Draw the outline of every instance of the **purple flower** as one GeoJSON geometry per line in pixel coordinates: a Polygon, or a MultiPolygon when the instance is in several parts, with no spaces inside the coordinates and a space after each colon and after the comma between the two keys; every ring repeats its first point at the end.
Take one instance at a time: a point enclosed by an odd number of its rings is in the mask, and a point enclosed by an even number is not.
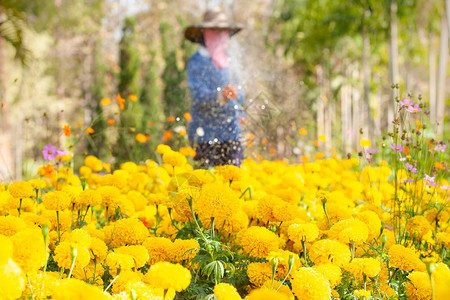
{"type": "Polygon", "coordinates": [[[431,186],[436,186],[439,184],[434,182],[435,177],[432,177],[426,174],[425,175],[424,179],[423,177],[424,185],[431,186]]]}
{"type": "Polygon", "coordinates": [[[52,160],[56,158],[58,154],[57,155],[57,151],[56,147],[50,144],[45,146],[44,145],[42,152],[43,155],[45,160],[52,160]]]}
{"type": "Polygon", "coordinates": [[[390,229],[390,230],[394,229],[394,227],[386,225],[383,227],[386,229],[390,229]]]}
{"type": "Polygon", "coordinates": [[[447,145],[445,144],[439,144],[435,146],[434,149],[435,151],[439,151],[444,152],[446,151],[447,145]]]}
{"type": "Polygon", "coordinates": [[[413,173],[417,173],[417,169],[415,165],[413,166],[412,164],[406,163],[405,164],[406,169],[413,173]]]}
{"type": "Polygon", "coordinates": [[[401,182],[404,183],[413,183],[414,181],[414,179],[405,179],[401,182]]]}
{"type": "Polygon", "coordinates": [[[397,152],[402,152],[404,151],[404,147],[400,144],[392,144],[391,147],[391,149],[397,152]]]}
{"type": "Polygon", "coordinates": [[[407,106],[407,107],[413,104],[413,101],[410,99],[404,99],[398,103],[402,106],[407,106]]]}
{"type": "Polygon", "coordinates": [[[399,161],[403,161],[407,160],[407,157],[403,157],[399,158],[399,161]]]}
{"type": "Polygon", "coordinates": [[[65,155],[70,155],[70,152],[66,150],[61,150],[63,149],[59,150],[59,149],[55,151],[57,151],[57,155],[61,157],[65,155]]]}
{"type": "Polygon", "coordinates": [[[370,149],[366,150],[366,154],[367,153],[371,155],[375,155],[374,154],[378,153],[378,150],[374,149],[370,149]]]}
{"type": "Polygon", "coordinates": [[[407,111],[411,113],[415,113],[421,111],[421,107],[420,109],[419,104],[415,104],[410,106],[409,105],[406,109],[406,111],[407,111]]]}
{"type": "Polygon", "coordinates": [[[373,162],[373,158],[372,157],[368,157],[367,160],[369,163],[373,162]]]}
{"type": "Polygon", "coordinates": [[[450,190],[450,185],[444,185],[440,186],[441,189],[444,190],[450,190]]]}

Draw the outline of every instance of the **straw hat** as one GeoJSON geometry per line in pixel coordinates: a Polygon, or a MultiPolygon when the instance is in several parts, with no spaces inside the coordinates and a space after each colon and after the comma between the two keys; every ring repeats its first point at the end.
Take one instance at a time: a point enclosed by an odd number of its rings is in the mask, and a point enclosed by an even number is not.
{"type": "Polygon", "coordinates": [[[185,33],[185,37],[189,40],[196,43],[204,44],[203,31],[202,29],[206,28],[213,29],[226,29],[230,31],[230,36],[235,34],[244,28],[244,24],[231,21],[227,14],[219,7],[215,7],[215,8],[207,10],[204,14],[202,23],[195,24],[190,26],[186,28],[185,33]]]}

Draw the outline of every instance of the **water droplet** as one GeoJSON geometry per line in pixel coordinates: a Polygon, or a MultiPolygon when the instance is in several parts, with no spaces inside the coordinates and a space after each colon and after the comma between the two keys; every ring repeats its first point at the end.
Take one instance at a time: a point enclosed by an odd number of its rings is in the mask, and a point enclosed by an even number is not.
{"type": "Polygon", "coordinates": [[[261,105],[261,109],[265,110],[264,109],[267,107],[265,105],[261,105]]]}
{"type": "Polygon", "coordinates": [[[218,140],[217,137],[216,139],[215,137],[214,142],[216,142],[217,144],[218,140]]]}
{"type": "Polygon", "coordinates": [[[234,109],[237,110],[238,110],[239,106],[238,108],[238,105],[234,105],[234,109]]]}
{"type": "Polygon", "coordinates": [[[180,121],[180,117],[178,117],[177,116],[176,121],[180,121]]]}
{"type": "Polygon", "coordinates": [[[203,128],[202,127],[198,127],[196,131],[197,135],[201,137],[204,136],[205,133],[203,128]]]}

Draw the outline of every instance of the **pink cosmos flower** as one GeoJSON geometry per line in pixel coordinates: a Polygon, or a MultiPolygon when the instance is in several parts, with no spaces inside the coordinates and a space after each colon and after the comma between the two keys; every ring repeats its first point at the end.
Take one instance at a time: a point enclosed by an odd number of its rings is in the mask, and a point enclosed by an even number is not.
{"type": "Polygon", "coordinates": [[[49,144],[45,146],[44,145],[42,152],[43,155],[45,160],[52,160],[56,158],[58,154],[57,151],[56,147],[50,144],[49,144]]]}
{"type": "Polygon", "coordinates": [[[404,146],[403,146],[400,144],[392,144],[391,147],[391,149],[397,152],[403,152],[404,150],[404,146]]]}
{"type": "Polygon", "coordinates": [[[411,112],[409,113],[414,113],[418,112],[422,110],[419,106],[419,104],[413,104],[415,105],[411,105],[406,108],[406,111],[411,112]]]}

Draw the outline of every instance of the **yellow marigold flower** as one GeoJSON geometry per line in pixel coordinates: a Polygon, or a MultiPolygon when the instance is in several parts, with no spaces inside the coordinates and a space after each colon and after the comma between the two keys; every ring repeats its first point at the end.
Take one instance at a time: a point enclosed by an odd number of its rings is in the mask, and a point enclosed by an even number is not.
{"type": "Polygon", "coordinates": [[[32,186],[33,188],[37,190],[45,188],[48,185],[46,181],[41,179],[32,179],[28,181],[32,186]]]}
{"type": "Polygon", "coordinates": [[[436,234],[436,237],[439,243],[444,245],[445,248],[450,248],[450,233],[448,232],[440,232],[436,234]]]}
{"type": "Polygon", "coordinates": [[[80,186],[76,186],[66,185],[60,190],[63,192],[67,194],[70,199],[71,203],[71,205],[76,204],[79,202],[79,196],[82,191],[82,187],[80,186]]]}
{"type": "Polygon", "coordinates": [[[83,268],[87,266],[90,260],[90,255],[87,247],[77,243],[65,242],[61,242],[57,247],[56,245],[54,259],[58,264],[58,266],[66,269],[70,269],[72,264],[72,259],[71,252],[72,254],[72,249],[76,249],[77,253],[75,260],[75,268],[80,269],[78,268],[83,268]]]}
{"type": "Polygon", "coordinates": [[[330,299],[331,295],[331,290],[329,282],[322,274],[316,271],[311,268],[306,268],[302,267],[295,271],[291,280],[293,293],[299,298],[306,299],[330,299]]]}
{"type": "Polygon", "coordinates": [[[270,263],[268,262],[255,262],[249,264],[247,270],[247,274],[251,283],[257,287],[261,287],[266,281],[272,278],[272,268],[270,263]]]}
{"type": "Polygon", "coordinates": [[[432,224],[436,222],[437,221],[441,223],[444,223],[448,221],[450,217],[449,212],[446,210],[439,210],[435,208],[428,210],[425,214],[426,219],[432,224]]]}
{"type": "Polygon", "coordinates": [[[143,278],[143,282],[147,283],[153,286],[162,288],[165,290],[172,289],[178,292],[180,292],[185,289],[190,285],[191,279],[191,274],[189,270],[178,264],[174,264],[167,262],[158,262],[150,267],[150,268],[143,278]]]}
{"type": "Polygon", "coordinates": [[[119,269],[122,271],[129,270],[130,270],[135,267],[134,259],[131,255],[112,252],[110,252],[107,256],[105,261],[105,265],[109,268],[109,272],[112,276],[116,276],[119,269]]]}
{"type": "Polygon", "coordinates": [[[415,271],[407,276],[410,282],[407,282],[405,288],[408,299],[415,300],[425,300],[432,299],[432,292],[430,280],[428,274],[424,272],[419,272],[415,271]]]}
{"type": "Polygon", "coordinates": [[[172,248],[172,240],[162,237],[149,237],[144,240],[143,246],[148,250],[149,256],[149,260],[147,264],[152,265],[158,262],[165,261],[169,261],[171,253],[170,252],[172,248]]]}
{"type": "Polygon", "coordinates": [[[118,198],[116,203],[118,208],[120,209],[120,213],[126,217],[128,218],[135,214],[135,210],[134,205],[132,201],[124,195],[120,195],[118,198]]]}
{"type": "Polygon", "coordinates": [[[187,161],[185,156],[178,152],[174,151],[170,150],[172,151],[168,151],[164,152],[162,158],[164,163],[165,163],[173,167],[183,167],[186,163],[187,161]]]}
{"type": "Polygon", "coordinates": [[[99,191],[90,189],[86,189],[86,190],[80,192],[79,197],[79,203],[80,205],[84,205],[85,207],[89,206],[93,207],[101,204],[103,199],[102,195],[99,191]]]}
{"type": "Polygon", "coordinates": [[[46,246],[40,229],[28,229],[19,232],[10,238],[14,247],[12,259],[18,264],[24,273],[34,272],[43,267],[47,259],[45,249],[46,246]]]}
{"type": "Polygon", "coordinates": [[[13,252],[13,245],[10,239],[6,236],[0,235],[0,265],[6,264],[12,256],[13,252]]]}
{"type": "Polygon", "coordinates": [[[20,218],[14,216],[8,215],[10,216],[0,216],[0,234],[3,235],[8,236],[12,236],[21,231],[26,229],[27,225],[26,225],[25,221],[20,218]]]}
{"type": "Polygon", "coordinates": [[[92,169],[86,166],[81,166],[79,170],[79,174],[82,176],[87,177],[92,174],[92,169]]]}
{"type": "Polygon", "coordinates": [[[112,186],[117,188],[120,190],[126,188],[129,180],[125,174],[127,174],[127,172],[122,170],[117,170],[112,174],[107,174],[102,177],[101,176],[100,184],[103,186],[112,186]]]}
{"type": "Polygon", "coordinates": [[[107,207],[114,209],[116,206],[117,208],[117,202],[120,195],[120,191],[117,187],[113,186],[102,186],[97,189],[97,190],[100,194],[102,198],[102,206],[107,207]]]}
{"type": "Polygon", "coordinates": [[[130,218],[125,219],[121,219],[116,222],[114,226],[114,231],[111,243],[111,246],[116,247],[126,245],[138,245],[143,243],[146,238],[149,234],[148,230],[142,222],[138,219],[130,218]]]}
{"type": "Polygon", "coordinates": [[[170,146],[162,144],[159,144],[156,149],[157,152],[162,155],[163,154],[168,151],[171,151],[172,150],[170,146]]]}
{"type": "Polygon", "coordinates": [[[431,226],[427,219],[423,216],[419,215],[415,216],[408,220],[408,221],[406,225],[406,229],[410,234],[411,237],[417,236],[418,239],[420,239],[431,230],[431,226]]]}
{"type": "Polygon", "coordinates": [[[368,278],[372,278],[376,276],[380,273],[381,269],[380,261],[373,258],[355,258],[347,265],[343,267],[355,276],[354,277],[359,281],[363,281],[363,275],[365,274],[368,278]]]}
{"type": "Polygon", "coordinates": [[[198,214],[200,218],[212,218],[216,217],[229,218],[233,215],[233,213],[239,210],[240,206],[238,197],[230,188],[225,185],[218,183],[209,183],[204,185],[203,185],[200,196],[197,201],[193,204],[195,210],[198,214]]]}
{"type": "Polygon", "coordinates": [[[290,300],[294,300],[295,298],[289,286],[285,284],[282,284],[281,279],[279,280],[275,280],[272,286],[272,280],[268,280],[263,284],[261,288],[265,288],[271,290],[277,290],[278,294],[279,293],[285,294],[288,298],[290,300]]]}
{"type": "Polygon", "coordinates": [[[435,285],[435,289],[436,299],[446,299],[450,293],[450,270],[448,266],[446,264],[442,263],[437,263],[435,266],[435,270],[432,274],[435,285]]]}
{"type": "Polygon", "coordinates": [[[197,254],[199,250],[200,247],[198,241],[194,239],[190,239],[184,240],[180,239],[176,239],[173,243],[170,250],[169,255],[170,253],[170,260],[176,262],[189,261],[193,259],[197,254]]]}
{"type": "Polygon", "coordinates": [[[103,293],[101,289],[90,284],[84,282],[80,280],[70,278],[72,279],[66,279],[60,280],[58,285],[56,285],[53,291],[52,295],[52,299],[57,300],[65,300],[69,299],[74,300],[92,300],[96,299],[101,300],[107,300],[111,299],[107,295],[103,293]]]}
{"type": "Polygon", "coordinates": [[[136,212],[141,211],[143,211],[146,207],[148,203],[148,201],[141,193],[131,190],[133,191],[129,191],[127,195],[127,198],[132,201],[133,204],[136,212]]]}
{"type": "Polygon", "coordinates": [[[62,241],[68,242],[71,243],[77,243],[87,248],[90,246],[92,239],[90,235],[86,230],[82,228],[83,229],[75,229],[69,233],[64,234],[62,237],[62,241]]]}
{"type": "Polygon", "coordinates": [[[0,265],[0,287],[2,299],[9,300],[19,299],[22,295],[25,288],[25,279],[19,266],[13,261],[10,259],[5,263],[0,265]]]}
{"type": "Polygon", "coordinates": [[[301,244],[302,240],[304,242],[312,242],[316,240],[318,238],[319,234],[319,229],[316,224],[312,223],[306,223],[304,224],[291,224],[288,228],[288,233],[289,239],[293,240],[296,243],[301,244]]]}
{"type": "Polygon", "coordinates": [[[367,225],[361,221],[357,219],[349,219],[340,221],[332,226],[328,233],[328,238],[339,241],[345,244],[355,243],[355,245],[359,245],[366,241],[368,237],[369,231],[367,225]]]}
{"type": "Polygon", "coordinates": [[[272,195],[268,195],[261,198],[258,202],[257,206],[258,212],[258,219],[265,223],[268,222],[279,222],[282,220],[278,220],[274,215],[274,209],[278,204],[279,206],[282,201],[279,197],[272,195]]]}
{"type": "Polygon", "coordinates": [[[95,172],[98,172],[102,170],[103,168],[103,166],[101,160],[96,157],[92,155],[88,155],[90,156],[86,156],[84,160],[84,165],[89,168],[95,172]]]}
{"type": "Polygon", "coordinates": [[[361,147],[369,147],[371,146],[371,142],[370,139],[361,139],[360,142],[361,147]]]}
{"type": "Polygon", "coordinates": [[[244,174],[244,171],[240,168],[236,166],[232,165],[226,165],[219,168],[220,169],[220,173],[224,179],[225,182],[227,183],[231,181],[237,181],[241,180],[244,174]]]}
{"type": "Polygon", "coordinates": [[[257,200],[250,200],[248,201],[244,201],[242,204],[242,209],[247,215],[250,219],[256,220],[258,217],[258,205],[259,201],[257,200]]]}
{"type": "Polygon", "coordinates": [[[326,239],[317,241],[310,247],[309,253],[309,257],[316,265],[329,263],[334,264],[338,266],[342,266],[348,262],[349,262],[351,258],[351,254],[348,246],[338,241],[326,239]]]}
{"type": "Polygon", "coordinates": [[[360,220],[366,224],[369,230],[368,241],[372,243],[373,239],[378,237],[380,233],[381,227],[381,221],[377,214],[375,212],[371,211],[363,211],[355,215],[355,218],[360,220]]]}
{"type": "Polygon", "coordinates": [[[145,246],[141,245],[134,245],[130,246],[123,246],[116,249],[115,250],[116,253],[123,254],[127,254],[134,258],[135,266],[136,268],[140,268],[144,266],[148,260],[149,256],[148,251],[145,246]]]}
{"type": "Polygon", "coordinates": [[[280,240],[277,235],[264,227],[252,226],[248,228],[243,230],[238,233],[237,238],[238,244],[242,246],[244,252],[252,256],[262,258],[268,256],[269,252],[277,250],[279,248],[280,240]]]}
{"type": "Polygon", "coordinates": [[[67,209],[70,205],[71,203],[71,199],[68,194],[62,191],[49,191],[43,196],[42,200],[44,205],[47,210],[51,210],[60,211],[67,209]]]}
{"type": "Polygon", "coordinates": [[[10,194],[14,197],[19,199],[23,199],[31,197],[35,195],[34,189],[30,183],[25,181],[17,181],[19,182],[15,182],[8,186],[8,190],[10,194]]]}
{"type": "Polygon", "coordinates": [[[93,237],[89,246],[89,251],[91,258],[92,259],[96,258],[98,262],[99,261],[103,261],[107,257],[108,248],[103,240],[93,237]]]}
{"type": "Polygon", "coordinates": [[[126,271],[121,271],[118,277],[114,282],[113,286],[112,287],[112,292],[115,294],[119,294],[119,293],[127,291],[128,285],[131,284],[141,281],[142,273],[138,272],[134,272],[129,270],[124,270],[126,271]]]}
{"type": "Polygon", "coordinates": [[[214,295],[216,296],[217,300],[240,300],[242,299],[238,293],[235,287],[230,284],[226,283],[220,283],[214,286],[214,295]]]}
{"type": "Polygon", "coordinates": [[[289,203],[285,201],[280,201],[276,204],[275,204],[272,210],[272,214],[275,219],[280,222],[287,222],[302,216],[304,212],[300,207],[296,204],[289,203]]]}
{"type": "Polygon", "coordinates": [[[282,292],[278,292],[274,289],[260,288],[261,289],[256,289],[251,291],[249,295],[244,299],[249,300],[264,300],[268,299],[273,300],[290,300],[288,296],[282,292]]]}
{"type": "Polygon", "coordinates": [[[390,247],[388,251],[389,259],[389,266],[394,268],[398,268],[404,271],[410,271],[414,270],[419,271],[425,271],[425,265],[420,259],[418,255],[411,248],[407,248],[401,245],[396,244],[390,247]]]}
{"type": "Polygon", "coordinates": [[[367,290],[361,289],[357,290],[354,291],[354,296],[360,297],[363,298],[369,298],[371,296],[371,292],[367,290]]]}
{"type": "Polygon", "coordinates": [[[341,268],[336,265],[332,264],[320,264],[322,265],[317,265],[313,266],[313,269],[318,272],[322,274],[329,282],[331,288],[334,288],[341,282],[342,278],[342,273],[341,268]]]}

